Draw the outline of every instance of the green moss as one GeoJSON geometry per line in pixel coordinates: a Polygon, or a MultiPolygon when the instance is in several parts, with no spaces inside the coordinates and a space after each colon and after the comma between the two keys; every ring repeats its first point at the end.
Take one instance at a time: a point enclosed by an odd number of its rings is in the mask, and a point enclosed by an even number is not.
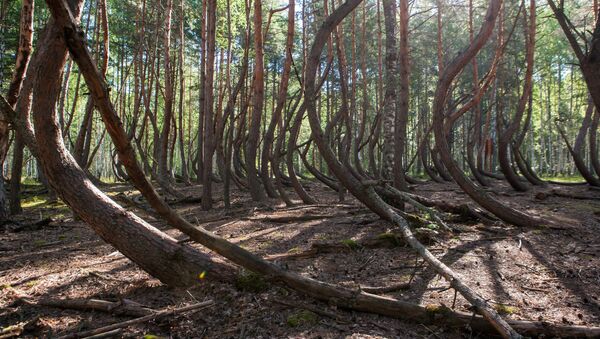
{"type": "Polygon", "coordinates": [[[296,327],[306,325],[311,325],[316,324],[319,318],[316,314],[310,311],[306,310],[302,310],[287,316],[287,324],[291,327],[296,327]]]}
{"type": "Polygon", "coordinates": [[[452,311],[446,306],[444,305],[428,304],[424,307],[428,313],[433,316],[438,315],[442,315],[452,311]]]}
{"type": "Polygon", "coordinates": [[[428,223],[424,226],[428,229],[432,230],[436,230],[438,229],[438,225],[434,223],[428,223]]]}
{"type": "Polygon", "coordinates": [[[541,179],[559,182],[570,183],[582,183],[586,181],[581,176],[577,175],[573,175],[571,176],[542,176],[541,179]]]}
{"type": "Polygon", "coordinates": [[[512,314],[518,311],[518,309],[517,307],[501,304],[496,304],[495,303],[494,308],[499,314],[502,314],[507,315],[512,314]]]}
{"type": "Polygon", "coordinates": [[[287,253],[293,254],[302,252],[300,247],[294,247],[287,251],[287,253]]]}
{"type": "Polygon", "coordinates": [[[38,207],[47,203],[46,196],[39,196],[35,195],[37,196],[32,196],[22,200],[21,204],[23,208],[29,208],[38,207]]]}
{"type": "Polygon", "coordinates": [[[237,278],[235,284],[236,288],[240,290],[245,291],[259,293],[267,289],[268,285],[265,279],[259,274],[252,272],[242,272],[237,278]]]}
{"type": "Polygon", "coordinates": [[[41,247],[47,244],[47,241],[40,239],[36,240],[35,240],[33,244],[35,248],[36,247],[41,247]]]}
{"type": "Polygon", "coordinates": [[[402,243],[396,234],[395,234],[391,232],[385,232],[378,235],[377,236],[378,239],[382,240],[387,241],[393,245],[395,246],[399,246],[403,244],[402,243]]]}
{"type": "Polygon", "coordinates": [[[345,239],[340,242],[352,250],[357,250],[361,248],[361,247],[355,240],[349,239],[345,239]]]}
{"type": "Polygon", "coordinates": [[[38,280],[32,280],[27,282],[26,281],[25,286],[30,287],[32,287],[38,284],[38,280]]]}

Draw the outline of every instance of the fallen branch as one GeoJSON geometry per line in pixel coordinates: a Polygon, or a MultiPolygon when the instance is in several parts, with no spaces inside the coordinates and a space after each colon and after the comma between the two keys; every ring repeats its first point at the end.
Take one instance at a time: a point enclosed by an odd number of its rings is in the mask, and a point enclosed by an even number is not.
{"type": "MultiPolygon", "coordinates": [[[[314,242],[309,249],[304,251],[292,253],[275,254],[266,257],[265,260],[272,260],[313,257],[319,254],[346,252],[355,251],[364,248],[374,249],[377,248],[392,248],[406,245],[407,244],[402,235],[390,232],[386,232],[373,237],[356,240],[347,239],[336,242],[314,242]]],[[[430,232],[419,232],[416,236],[425,242],[431,242],[432,240],[430,232]]]]}
{"type": "Polygon", "coordinates": [[[299,222],[308,221],[318,220],[332,218],[339,216],[340,215],[327,214],[329,215],[321,214],[311,215],[287,216],[275,216],[259,217],[245,218],[241,218],[241,220],[260,221],[266,222],[281,223],[299,222]]]}
{"type": "Polygon", "coordinates": [[[136,324],[160,318],[167,316],[171,316],[195,310],[206,308],[214,305],[212,299],[204,302],[191,305],[179,308],[160,311],[149,315],[126,321],[106,326],[91,330],[80,332],[58,337],[58,339],[71,339],[95,336],[116,330],[117,329],[121,329],[136,324]]]}
{"type": "Polygon", "coordinates": [[[380,294],[398,291],[401,290],[405,290],[409,289],[411,285],[409,281],[405,283],[398,283],[386,286],[379,286],[375,287],[369,286],[362,286],[360,287],[362,291],[369,293],[376,294],[380,294]]]}
{"type": "Polygon", "coordinates": [[[155,310],[146,307],[136,302],[130,300],[124,299],[118,302],[113,302],[95,299],[41,299],[36,302],[31,304],[65,309],[84,310],[90,310],[97,311],[119,315],[138,317],[154,314],[155,310]]]}

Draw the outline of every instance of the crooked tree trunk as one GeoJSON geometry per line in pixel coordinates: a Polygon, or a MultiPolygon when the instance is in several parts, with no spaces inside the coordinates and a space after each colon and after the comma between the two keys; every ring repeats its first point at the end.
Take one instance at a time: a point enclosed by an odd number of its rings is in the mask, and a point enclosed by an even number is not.
{"type": "MultiPolygon", "coordinates": [[[[518,102],[515,114],[508,126],[501,134],[498,140],[498,159],[500,167],[510,185],[516,190],[523,192],[528,190],[527,185],[521,180],[513,168],[509,153],[510,147],[513,141],[513,137],[520,127],[521,121],[527,105],[529,97],[532,93],[533,85],[533,74],[536,31],[536,9],[535,0],[530,0],[529,13],[529,19],[524,14],[525,38],[525,42],[526,68],[522,94],[518,102]]],[[[498,121],[497,126],[502,126],[501,121],[498,121]]]]}
{"type": "MultiPolygon", "coordinates": [[[[364,185],[338,160],[328,144],[327,139],[322,130],[315,103],[316,95],[315,83],[316,73],[320,60],[321,53],[327,38],[339,23],[359,4],[362,0],[349,0],[334,11],[323,24],[317,33],[308,58],[305,83],[305,100],[313,137],[323,157],[331,170],[345,187],[358,199],[374,212],[397,225],[401,230],[408,243],[440,274],[450,281],[451,285],[479,310],[484,316],[505,338],[520,338],[521,336],[510,327],[484,299],[472,291],[468,286],[464,285],[455,273],[431,254],[413,235],[406,220],[402,218],[376,194],[372,187],[364,185]]],[[[500,1],[491,0],[487,15],[487,19],[479,35],[481,42],[479,49],[491,33],[499,8],[500,1]]]]}
{"type": "Polygon", "coordinates": [[[436,145],[443,163],[459,186],[476,202],[493,214],[507,222],[519,226],[531,227],[548,224],[549,222],[540,218],[529,215],[506,206],[483,191],[472,182],[458,166],[452,157],[446,136],[444,122],[446,103],[448,99],[452,82],[461,71],[466,66],[485,44],[492,32],[501,4],[501,0],[490,0],[490,10],[486,15],[482,28],[470,46],[456,57],[451,63],[446,66],[439,80],[435,94],[433,105],[433,122],[436,145]]]}
{"type": "MultiPolygon", "coordinates": [[[[36,70],[37,78],[34,87],[35,95],[32,108],[37,142],[39,147],[39,156],[48,179],[63,201],[67,204],[106,241],[149,273],[167,284],[175,286],[188,286],[198,282],[198,275],[203,272],[213,276],[228,279],[232,277],[231,267],[214,262],[211,258],[187,246],[182,245],[131,213],[127,212],[95,187],[65,148],[59,126],[56,122],[55,104],[58,96],[60,75],[66,60],[67,51],[63,38],[65,31],[51,19],[49,25],[48,39],[39,44],[39,58],[46,61],[39,64],[36,70]]],[[[74,18],[69,11],[70,19],[74,21],[78,19],[82,0],[72,0],[74,18]]],[[[67,5],[64,1],[47,1],[50,8],[67,5]]]]}
{"type": "Polygon", "coordinates": [[[581,176],[585,179],[587,183],[593,186],[600,186],[600,181],[589,169],[582,156],[585,137],[592,122],[592,116],[594,109],[594,105],[590,97],[586,112],[580,129],[576,137],[574,145],[572,147],[567,136],[562,128],[557,123],[557,129],[563,138],[572,157],[575,165],[581,176]]]}
{"type": "MultiPolygon", "coordinates": [[[[283,66],[276,106],[273,112],[268,128],[265,133],[263,140],[263,144],[261,158],[261,166],[260,175],[266,192],[272,197],[276,197],[275,188],[271,180],[269,165],[273,171],[279,164],[273,161],[273,146],[275,130],[282,118],[282,114],[287,96],[288,87],[293,59],[292,58],[295,24],[295,0],[290,0],[288,6],[288,18],[287,35],[285,49],[285,60],[283,66]]],[[[279,135],[278,138],[283,138],[285,135],[279,135]]]]}
{"type": "MultiPolygon", "coordinates": [[[[468,324],[476,331],[491,331],[492,327],[483,318],[462,313],[449,311],[434,315],[424,307],[389,298],[377,296],[368,293],[341,288],[292,273],[257,257],[243,249],[190,224],[169,208],[158,196],[140,170],[129,142],[109,99],[106,83],[99,75],[83,43],[83,35],[79,34],[77,25],[66,8],[64,0],[46,0],[68,44],[73,57],[85,75],[88,85],[114,143],[135,185],[164,218],[170,223],[186,233],[193,239],[242,266],[266,276],[275,282],[282,282],[290,287],[314,297],[334,303],[338,306],[411,320],[436,323],[445,322],[452,325],[463,325],[468,324]]],[[[579,327],[551,326],[531,322],[511,321],[511,325],[529,335],[540,333],[548,335],[579,335],[583,333],[597,334],[600,329],[583,329],[579,327]]],[[[330,33],[333,26],[338,24],[344,16],[358,4],[361,0],[353,0],[352,7],[347,3],[343,4],[332,15],[324,27],[330,33]]],[[[453,278],[452,283],[455,288],[462,289],[461,282],[453,278]]],[[[310,113],[313,120],[315,114],[314,97],[310,113]]],[[[318,64],[318,58],[311,58],[311,64],[318,64]]],[[[56,125],[49,123],[50,129],[56,129],[56,125]]],[[[52,115],[47,115],[48,122],[52,122],[52,115]]],[[[45,123],[44,117],[36,117],[45,123]]],[[[314,76],[311,85],[314,91],[314,76]]],[[[327,33],[317,35],[317,42],[319,37],[327,33]]],[[[389,208],[387,213],[394,213],[389,208]]],[[[324,142],[322,134],[319,139],[324,142]]],[[[400,224],[402,220],[394,220],[400,224]]],[[[321,43],[319,50],[323,47],[321,43]]]]}

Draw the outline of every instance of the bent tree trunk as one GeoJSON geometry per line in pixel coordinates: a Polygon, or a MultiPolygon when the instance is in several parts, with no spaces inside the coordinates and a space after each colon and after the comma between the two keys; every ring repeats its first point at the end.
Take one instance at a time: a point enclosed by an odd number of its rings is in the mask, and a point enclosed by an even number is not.
{"type": "Polygon", "coordinates": [[[433,105],[433,122],[436,145],[441,159],[455,181],[474,201],[504,221],[518,226],[529,227],[544,225],[550,223],[540,218],[518,211],[505,205],[487,194],[474,184],[463,172],[452,158],[450,148],[446,137],[444,120],[446,103],[450,94],[450,88],[453,81],[485,44],[492,32],[501,4],[500,0],[490,0],[490,11],[486,15],[484,23],[480,31],[468,48],[461,53],[449,64],[445,68],[439,80],[435,94],[433,105]]]}
{"type": "MultiPolygon", "coordinates": [[[[39,47],[38,57],[47,62],[39,63],[36,71],[37,79],[34,85],[33,118],[40,161],[48,180],[64,202],[72,208],[74,212],[87,222],[98,235],[153,276],[165,283],[174,286],[187,286],[198,282],[198,275],[203,272],[211,276],[227,279],[232,277],[231,267],[214,262],[210,257],[197,251],[190,247],[179,244],[173,239],[121,207],[94,186],[66,149],[56,118],[55,106],[59,90],[59,79],[67,57],[67,51],[63,38],[63,30],[54,26],[54,20],[50,19],[48,37],[39,47]]],[[[80,12],[82,0],[70,0],[76,18],[80,12]]]]}
{"type": "MultiPolygon", "coordinates": [[[[526,69],[522,95],[519,99],[515,115],[509,125],[500,136],[498,140],[498,159],[500,167],[510,185],[516,190],[523,192],[528,190],[528,186],[520,180],[518,174],[514,171],[509,154],[509,150],[515,134],[519,129],[523,115],[527,106],[528,100],[532,94],[533,84],[532,80],[533,74],[536,31],[536,17],[535,13],[536,9],[535,0],[531,0],[529,8],[529,19],[524,14],[525,38],[526,69]]],[[[497,126],[500,127],[502,124],[498,122],[497,126]]]]}
{"type": "MultiPolygon", "coordinates": [[[[313,297],[333,303],[338,306],[416,321],[442,323],[454,326],[463,326],[469,324],[470,328],[476,331],[490,332],[494,329],[481,317],[449,310],[434,314],[424,307],[393,299],[353,290],[342,288],[295,274],[257,257],[240,247],[214,235],[201,228],[196,228],[182,218],[160,199],[141,171],[121,123],[109,99],[107,85],[97,71],[88,52],[85,48],[82,35],[66,7],[64,0],[46,0],[68,43],[73,59],[77,62],[85,77],[88,86],[121,159],[132,178],[133,182],[159,214],[172,225],[186,233],[193,239],[238,264],[268,277],[272,282],[282,282],[290,287],[313,297]]],[[[528,335],[543,334],[551,336],[569,335],[575,336],[589,333],[596,334],[600,333],[600,328],[589,329],[572,326],[546,326],[540,322],[510,321],[511,325],[528,335]]],[[[352,7],[345,3],[331,16],[340,20],[361,1],[355,0],[352,7]]],[[[42,122],[51,122],[53,117],[49,115],[46,119],[38,117],[42,122]]],[[[52,129],[56,128],[56,124],[50,124],[52,129]]],[[[461,282],[453,281],[455,286],[461,282]]],[[[330,26],[326,25],[331,33],[330,26]]]]}
{"type": "MultiPolygon", "coordinates": [[[[463,295],[490,323],[500,334],[507,338],[520,338],[521,336],[504,320],[498,314],[483,298],[473,291],[448,267],[431,254],[415,237],[409,227],[407,221],[398,215],[391,206],[387,205],[375,192],[372,186],[363,185],[356,176],[352,173],[336,158],[335,154],[328,144],[327,139],[321,127],[321,123],[316,108],[316,92],[315,81],[321,53],[327,38],[335,28],[362,0],[349,0],[336,9],[327,19],[317,33],[308,58],[305,82],[305,101],[314,140],[319,148],[320,152],[331,170],[339,180],[354,196],[374,212],[383,218],[392,222],[399,227],[410,246],[424,258],[436,271],[450,282],[451,286],[463,295]]],[[[484,43],[493,27],[500,5],[499,1],[491,0],[485,23],[480,34],[484,43]],[[487,37],[485,33],[489,30],[487,37]]]]}

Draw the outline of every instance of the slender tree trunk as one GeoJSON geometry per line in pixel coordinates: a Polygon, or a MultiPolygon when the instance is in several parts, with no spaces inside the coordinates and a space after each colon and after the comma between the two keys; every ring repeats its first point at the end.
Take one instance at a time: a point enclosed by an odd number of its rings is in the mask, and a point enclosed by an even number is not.
{"type": "Polygon", "coordinates": [[[406,146],[407,127],[409,111],[409,94],[410,86],[409,82],[410,72],[410,52],[408,39],[409,31],[409,5],[408,0],[400,0],[400,30],[399,61],[400,66],[399,79],[399,90],[396,105],[396,112],[394,124],[394,133],[395,137],[394,144],[394,186],[401,190],[408,190],[405,174],[404,158],[406,146]]]}
{"type": "MultiPolygon", "coordinates": [[[[529,11],[529,18],[524,14],[524,20],[526,68],[522,94],[518,102],[515,114],[508,126],[501,134],[498,140],[498,158],[500,167],[510,185],[517,191],[527,191],[528,187],[519,177],[513,168],[509,153],[510,147],[513,142],[513,137],[519,130],[523,114],[527,106],[529,96],[532,95],[533,85],[534,56],[536,32],[536,9],[535,0],[530,0],[529,11]]],[[[497,126],[502,126],[501,120],[497,126]]]]}
{"type": "Polygon", "coordinates": [[[245,153],[245,161],[248,183],[251,196],[254,201],[261,201],[265,199],[265,195],[260,181],[257,175],[257,168],[256,164],[257,152],[259,146],[260,130],[264,104],[264,57],[263,44],[262,21],[262,1],[254,1],[254,39],[255,55],[254,76],[252,88],[253,89],[251,118],[248,128],[248,138],[246,142],[245,153]]]}
{"type": "MultiPolygon", "coordinates": [[[[179,89],[179,110],[178,114],[179,132],[179,146],[182,171],[182,178],[185,184],[189,184],[190,182],[188,167],[188,163],[186,157],[186,150],[184,134],[184,116],[185,112],[184,108],[185,96],[185,59],[185,0],[180,0],[180,14],[179,37],[179,56],[178,60],[179,66],[179,78],[180,82],[179,89]]],[[[192,127],[188,124],[188,129],[192,127]]]]}
{"type": "Polygon", "coordinates": [[[446,130],[452,127],[444,127],[445,107],[450,91],[451,84],[455,78],[473,58],[486,42],[492,32],[501,4],[501,0],[490,0],[490,6],[481,30],[469,47],[460,54],[446,67],[441,75],[435,94],[433,107],[434,127],[436,144],[443,163],[459,186],[476,202],[501,219],[514,225],[530,227],[550,224],[547,220],[532,216],[508,207],[481,190],[470,181],[452,158],[446,135],[446,130]]]}
{"type": "MultiPolygon", "coordinates": [[[[22,4],[20,24],[20,35],[15,68],[9,87],[7,98],[8,104],[13,108],[17,108],[17,113],[22,116],[28,117],[30,108],[31,87],[22,92],[25,75],[27,71],[31,57],[33,32],[33,24],[34,4],[34,0],[24,0],[22,4]],[[21,93],[24,93],[24,99],[18,100],[21,93]]],[[[10,196],[10,214],[17,214],[22,211],[20,201],[20,185],[22,173],[24,144],[23,137],[15,128],[15,140],[10,185],[11,189],[10,196]]],[[[3,168],[5,157],[8,150],[8,122],[2,121],[0,124],[0,169],[3,168]]],[[[5,221],[7,217],[6,210],[6,201],[3,175],[0,174],[0,224],[5,221]]]]}
{"type": "Polygon", "coordinates": [[[207,64],[206,73],[206,79],[204,88],[205,92],[204,127],[204,157],[203,161],[204,165],[204,169],[202,179],[203,186],[202,197],[202,209],[207,210],[212,209],[212,183],[214,144],[214,124],[213,120],[214,110],[214,91],[213,87],[215,54],[216,36],[216,20],[217,4],[216,0],[207,0],[207,53],[206,60],[207,64]]]}
{"type": "Polygon", "coordinates": [[[169,138],[171,131],[171,123],[173,112],[173,84],[171,64],[171,27],[173,0],[167,0],[165,11],[165,19],[163,24],[164,34],[163,40],[164,60],[164,77],[165,81],[164,92],[164,106],[162,132],[161,133],[158,154],[158,176],[161,180],[166,182],[170,179],[170,175],[168,167],[168,160],[169,138]]]}
{"type": "MultiPolygon", "coordinates": [[[[277,98],[276,106],[272,114],[271,120],[263,139],[263,144],[261,158],[261,169],[260,174],[265,190],[270,197],[276,197],[275,189],[271,181],[269,166],[273,169],[280,164],[271,161],[274,159],[272,153],[275,129],[282,119],[282,114],[286,101],[290,75],[293,60],[292,58],[295,24],[295,0],[290,0],[288,6],[288,18],[287,35],[285,49],[285,57],[277,98]]],[[[280,134],[279,138],[285,137],[280,134]]]]}
{"type": "Polygon", "coordinates": [[[397,65],[396,58],[397,54],[396,33],[396,0],[382,0],[385,28],[385,56],[385,90],[383,120],[383,146],[382,177],[387,180],[394,180],[394,164],[397,159],[394,159],[395,147],[395,133],[396,107],[397,65]]]}

